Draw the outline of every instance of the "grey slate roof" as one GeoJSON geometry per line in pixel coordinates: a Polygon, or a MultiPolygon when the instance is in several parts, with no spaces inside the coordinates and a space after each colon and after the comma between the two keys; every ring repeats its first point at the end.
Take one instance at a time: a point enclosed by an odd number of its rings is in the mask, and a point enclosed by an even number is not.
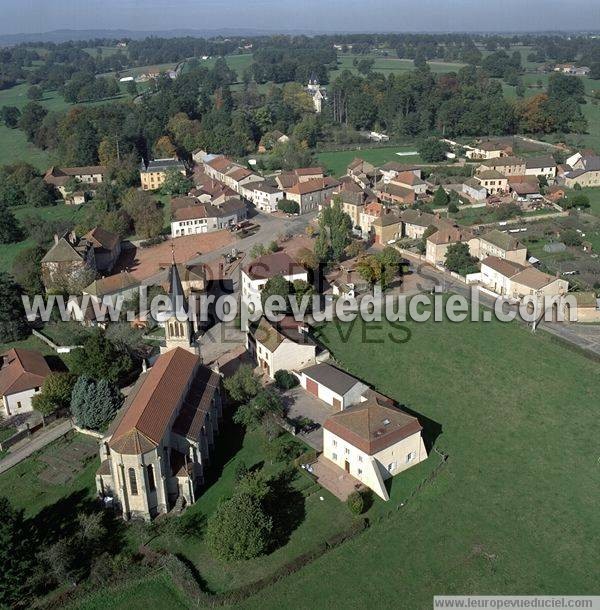
{"type": "Polygon", "coordinates": [[[302,371],[307,377],[328,388],[339,395],[344,395],[360,381],[341,370],[326,363],[321,363],[307,368],[302,371]]]}

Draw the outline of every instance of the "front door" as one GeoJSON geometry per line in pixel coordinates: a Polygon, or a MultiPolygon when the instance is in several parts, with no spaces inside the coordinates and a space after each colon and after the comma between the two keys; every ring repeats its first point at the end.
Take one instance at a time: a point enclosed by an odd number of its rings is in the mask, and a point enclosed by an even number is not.
{"type": "Polygon", "coordinates": [[[345,460],[345,465],[344,465],[346,473],[350,473],[350,465],[348,460],[345,460]]]}
{"type": "Polygon", "coordinates": [[[333,407],[337,410],[342,410],[342,404],[340,400],[336,398],[333,398],[333,407]]]}

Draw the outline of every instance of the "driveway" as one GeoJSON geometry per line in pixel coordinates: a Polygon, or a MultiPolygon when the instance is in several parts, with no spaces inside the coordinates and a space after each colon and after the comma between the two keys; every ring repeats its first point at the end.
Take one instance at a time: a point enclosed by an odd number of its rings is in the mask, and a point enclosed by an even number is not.
{"type": "Polygon", "coordinates": [[[285,393],[284,398],[286,405],[288,408],[287,417],[292,420],[298,418],[307,418],[319,424],[318,428],[308,433],[299,433],[298,437],[318,451],[322,452],[323,448],[323,435],[322,426],[326,419],[334,413],[334,409],[324,402],[305,391],[301,387],[297,387],[285,393]]]}

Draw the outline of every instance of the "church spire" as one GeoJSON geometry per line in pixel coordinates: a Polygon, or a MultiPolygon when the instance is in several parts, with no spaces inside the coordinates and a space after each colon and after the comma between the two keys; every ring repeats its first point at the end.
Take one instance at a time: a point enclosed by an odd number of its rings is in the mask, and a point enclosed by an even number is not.
{"type": "Polygon", "coordinates": [[[182,311],[185,315],[187,308],[187,303],[179,273],[175,259],[174,249],[174,245],[172,241],[171,245],[172,249],[172,263],[169,272],[169,294],[171,301],[171,306],[175,315],[179,315],[182,311]]]}

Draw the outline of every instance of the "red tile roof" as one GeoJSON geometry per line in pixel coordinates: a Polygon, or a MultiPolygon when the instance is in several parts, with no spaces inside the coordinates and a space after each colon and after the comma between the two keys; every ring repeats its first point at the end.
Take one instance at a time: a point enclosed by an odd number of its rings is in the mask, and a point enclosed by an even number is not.
{"type": "Polygon", "coordinates": [[[252,279],[267,279],[277,275],[293,275],[306,273],[306,269],[292,258],[286,252],[278,252],[262,256],[253,261],[244,268],[244,272],[252,279]]]}
{"type": "Polygon", "coordinates": [[[49,375],[51,371],[44,357],[38,352],[26,349],[18,348],[14,348],[9,350],[2,355],[2,366],[0,370],[0,396],[10,395],[39,387],[41,386],[45,378],[49,375]]]}

